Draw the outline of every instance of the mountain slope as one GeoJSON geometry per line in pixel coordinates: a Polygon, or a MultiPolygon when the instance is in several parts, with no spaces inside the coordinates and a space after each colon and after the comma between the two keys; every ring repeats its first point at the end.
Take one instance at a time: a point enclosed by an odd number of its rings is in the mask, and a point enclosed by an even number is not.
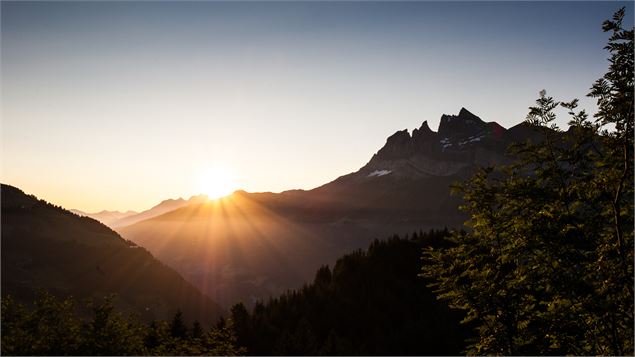
{"type": "Polygon", "coordinates": [[[141,212],[130,215],[128,215],[112,221],[107,225],[112,228],[118,227],[122,227],[133,224],[140,221],[152,218],[177,209],[189,204],[193,204],[205,201],[208,198],[202,194],[197,196],[192,196],[190,199],[186,200],[182,198],[174,199],[168,199],[163,201],[149,209],[141,212]]]}
{"type": "Polygon", "coordinates": [[[178,308],[191,320],[196,319],[205,323],[214,323],[221,311],[219,306],[186,281],[177,273],[154,258],[148,251],[124,239],[107,227],[91,218],[81,217],[59,207],[25,194],[17,188],[3,184],[1,188],[2,236],[1,246],[2,294],[10,294],[23,301],[31,301],[37,289],[44,288],[57,295],[73,295],[77,298],[98,297],[113,293],[117,294],[117,302],[122,309],[136,313],[145,320],[170,318],[178,308]]]}
{"type": "Polygon", "coordinates": [[[355,249],[364,248],[375,238],[425,229],[461,226],[467,217],[457,209],[461,199],[450,195],[450,186],[457,181],[467,178],[480,166],[510,162],[504,151],[510,143],[531,138],[533,130],[521,125],[508,130],[493,122],[485,122],[463,108],[458,115],[443,115],[437,132],[431,131],[426,122],[410,135],[407,130],[399,131],[388,138],[386,144],[359,170],[310,191],[296,190],[279,193],[250,193],[239,191],[226,198],[212,202],[187,205],[177,210],[117,230],[125,237],[145,247],[160,259],[176,269],[187,279],[225,306],[241,300],[250,303],[258,299],[277,294],[306,282],[320,265],[332,263],[340,256],[355,249]]]}
{"type": "Polygon", "coordinates": [[[138,212],[132,211],[123,212],[117,211],[109,211],[105,210],[98,212],[94,213],[90,213],[84,212],[80,210],[74,209],[70,209],[70,211],[78,215],[92,218],[108,226],[111,226],[113,222],[117,221],[130,216],[138,214],[138,212]]]}
{"type": "Polygon", "coordinates": [[[438,300],[424,280],[418,276],[421,270],[421,250],[430,246],[438,247],[445,243],[442,238],[448,235],[447,230],[422,234],[413,234],[411,239],[391,238],[387,240],[373,242],[367,250],[357,251],[339,258],[333,267],[323,266],[316,273],[312,283],[257,305],[250,311],[239,305],[232,308],[232,317],[240,344],[247,347],[250,354],[266,355],[459,355],[464,348],[466,338],[470,337],[471,326],[458,323],[466,316],[462,311],[452,310],[443,302],[438,300]]]}
{"type": "MultiPolygon", "coordinates": [[[[134,238],[136,243],[147,248],[164,262],[173,267],[215,300],[227,307],[239,300],[252,303],[258,298],[281,293],[289,287],[299,285],[321,264],[336,258],[347,243],[339,234],[345,231],[350,232],[352,237],[359,237],[361,232],[317,223],[301,223],[277,213],[260,203],[248,194],[240,192],[220,200],[187,206],[160,216],[118,229],[122,235],[134,238]]],[[[351,238],[349,250],[357,246],[357,238],[351,238]]]]}

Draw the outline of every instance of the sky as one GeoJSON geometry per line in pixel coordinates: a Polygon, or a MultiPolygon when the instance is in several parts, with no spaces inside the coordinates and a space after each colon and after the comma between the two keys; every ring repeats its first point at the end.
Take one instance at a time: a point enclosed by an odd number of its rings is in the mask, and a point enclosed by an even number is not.
{"type": "MultiPolygon", "coordinates": [[[[581,107],[594,112],[594,102],[585,97],[593,81],[602,76],[608,66],[602,22],[624,5],[629,19],[634,15],[632,2],[156,2],[2,2],[0,27],[2,108],[1,135],[1,180],[55,204],[91,212],[103,210],[143,210],[165,199],[195,195],[215,185],[215,172],[237,189],[278,192],[289,189],[311,189],[362,167],[396,130],[418,128],[426,119],[434,131],[442,114],[456,114],[463,106],[486,121],[495,121],[507,128],[522,122],[541,89],[561,100],[581,99],[581,107]]],[[[568,119],[561,117],[558,124],[565,126],[568,119]]]]}

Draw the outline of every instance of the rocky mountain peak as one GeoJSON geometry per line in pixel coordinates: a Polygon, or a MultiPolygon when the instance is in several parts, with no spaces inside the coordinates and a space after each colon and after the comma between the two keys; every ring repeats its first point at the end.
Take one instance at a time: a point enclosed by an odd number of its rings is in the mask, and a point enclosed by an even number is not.
{"type": "Polygon", "coordinates": [[[387,138],[387,144],[397,144],[401,143],[406,142],[410,139],[410,134],[409,134],[407,129],[403,129],[403,130],[395,132],[395,133],[387,138]]]}
{"type": "Polygon", "coordinates": [[[376,155],[377,156],[389,159],[394,158],[402,157],[409,154],[412,150],[411,137],[407,129],[395,132],[394,134],[387,138],[386,144],[380,149],[376,155]]]}
{"type": "Polygon", "coordinates": [[[427,121],[423,122],[420,128],[412,130],[412,136],[405,130],[398,131],[389,137],[384,145],[360,172],[365,179],[385,176],[396,177],[417,177],[423,175],[432,175],[441,176],[453,174],[470,165],[477,165],[495,163],[504,161],[504,149],[508,142],[506,134],[507,130],[494,122],[487,123],[477,116],[466,109],[462,107],[457,115],[442,114],[437,133],[431,130],[427,121]]]}
{"type": "Polygon", "coordinates": [[[488,124],[475,115],[463,107],[457,115],[451,115],[443,114],[440,121],[438,132],[431,131],[427,121],[423,122],[420,128],[414,129],[411,136],[406,129],[396,132],[388,138],[385,145],[380,149],[376,155],[379,158],[386,160],[402,158],[407,158],[418,153],[430,153],[436,151],[441,151],[450,146],[452,142],[461,143],[475,142],[488,133],[488,124]]]}
{"type": "Polygon", "coordinates": [[[458,116],[457,117],[462,119],[464,120],[468,120],[481,121],[481,119],[477,116],[467,110],[466,108],[462,107],[459,112],[458,116]]]}
{"type": "Polygon", "coordinates": [[[440,121],[438,132],[440,136],[449,138],[458,137],[471,137],[486,129],[486,123],[477,116],[462,107],[458,115],[451,115],[443,114],[440,121]]]}
{"type": "Polygon", "coordinates": [[[428,136],[434,134],[434,133],[430,128],[427,121],[428,120],[424,121],[419,129],[414,129],[413,132],[412,137],[415,138],[422,136],[428,136]]]}

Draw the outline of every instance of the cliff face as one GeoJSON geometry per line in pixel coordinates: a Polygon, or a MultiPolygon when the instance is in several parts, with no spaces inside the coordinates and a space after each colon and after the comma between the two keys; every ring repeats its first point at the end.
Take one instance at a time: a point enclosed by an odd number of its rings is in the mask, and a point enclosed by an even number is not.
{"type": "Polygon", "coordinates": [[[372,173],[376,171],[395,177],[409,178],[413,179],[431,176],[448,176],[457,174],[469,167],[504,163],[508,161],[505,155],[505,147],[515,139],[519,139],[508,134],[506,129],[494,122],[487,123],[464,108],[456,115],[442,115],[437,132],[432,131],[426,120],[419,129],[414,129],[411,136],[407,130],[398,131],[388,138],[386,143],[359,172],[361,176],[374,177],[372,173]]]}

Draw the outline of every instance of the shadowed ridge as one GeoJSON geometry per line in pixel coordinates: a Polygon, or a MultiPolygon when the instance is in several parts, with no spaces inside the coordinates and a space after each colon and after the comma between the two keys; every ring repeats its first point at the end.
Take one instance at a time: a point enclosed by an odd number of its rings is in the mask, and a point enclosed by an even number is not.
{"type": "Polygon", "coordinates": [[[428,120],[424,121],[419,129],[414,129],[413,132],[412,136],[413,138],[421,135],[429,135],[434,133],[430,128],[427,121],[428,120]]]}
{"type": "Polygon", "coordinates": [[[412,148],[411,137],[407,129],[395,132],[394,134],[387,138],[386,143],[377,153],[376,156],[384,159],[388,159],[400,157],[407,155],[412,152],[412,148]]]}
{"type": "Polygon", "coordinates": [[[189,320],[197,319],[206,324],[214,323],[222,311],[218,305],[187,282],[175,271],[155,259],[148,251],[125,239],[108,227],[89,217],[82,217],[60,207],[26,194],[15,187],[2,184],[1,188],[2,238],[1,256],[2,294],[10,294],[20,301],[30,303],[38,289],[43,288],[60,297],[72,295],[79,299],[94,297],[99,298],[113,293],[117,295],[116,303],[121,310],[135,313],[146,321],[157,319],[169,319],[179,308],[189,320]]]}
{"type": "Polygon", "coordinates": [[[468,110],[466,108],[462,107],[457,117],[461,119],[466,120],[481,121],[482,123],[482,121],[479,117],[472,113],[468,110]]]}
{"type": "Polygon", "coordinates": [[[483,130],[486,126],[486,123],[477,116],[470,112],[466,109],[462,108],[458,115],[451,115],[443,114],[441,117],[438,130],[438,134],[443,137],[454,138],[452,137],[461,138],[466,138],[472,135],[478,134],[478,132],[483,130]]]}
{"type": "Polygon", "coordinates": [[[207,200],[207,196],[203,195],[189,197],[191,198],[187,200],[182,198],[174,199],[168,199],[163,201],[149,209],[134,215],[128,216],[114,221],[109,225],[113,228],[127,226],[143,220],[148,219],[185,206],[191,203],[198,203],[207,200]]]}

